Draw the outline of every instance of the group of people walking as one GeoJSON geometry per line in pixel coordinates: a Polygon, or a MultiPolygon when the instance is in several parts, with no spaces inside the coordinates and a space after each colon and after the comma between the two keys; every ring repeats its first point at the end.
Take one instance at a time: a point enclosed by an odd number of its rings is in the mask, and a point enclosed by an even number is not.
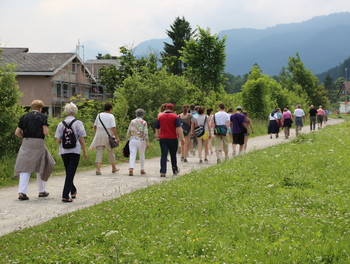
{"type": "MultiPolygon", "coordinates": [[[[26,114],[21,117],[15,132],[16,136],[22,139],[22,143],[17,156],[15,166],[15,177],[19,177],[18,200],[28,200],[27,191],[29,181],[31,173],[36,173],[39,192],[38,197],[46,197],[50,194],[45,190],[45,184],[53,170],[55,162],[45,146],[45,138],[49,133],[47,116],[41,113],[44,103],[40,100],[34,100],[31,105],[32,111],[26,114]]],[[[77,106],[73,103],[65,104],[64,111],[67,116],[65,120],[58,124],[55,134],[56,141],[58,144],[58,153],[61,157],[64,165],[66,174],[65,181],[62,193],[62,202],[72,202],[77,195],[77,189],[74,184],[74,178],[79,162],[82,150],[85,160],[88,157],[84,139],[86,132],[83,123],[74,117],[78,112],[77,106]]],[[[109,160],[112,166],[112,173],[117,172],[114,151],[110,148],[109,141],[109,135],[113,135],[115,140],[119,141],[116,130],[115,119],[112,113],[112,104],[106,103],[104,106],[104,112],[99,114],[96,118],[94,125],[95,135],[89,149],[96,149],[96,175],[102,175],[100,170],[104,149],[107,148],[109,160]]]]}
{"type": "MultiPolygon", "coordinates": [[[[247,147],[249,135],[254,133],[252,123],[247,113],[243,111],[242,106],[237,106],[234,113],[232,107],[226,111],[224,103],[219,103],[215,114],[212,108],[207,109],[203,106],[183,105],[180,115],[174,113],[174,104],[167,103],[162,105],[156,122],[154,126],[156,138],[159,142],[161,151],[160,166],[160,176],[165,178],[167,171],[168,154],[170,154],[171,169],[174,175],[178,174],[180,170],[177,161],[177,152],[181,153],[181,161],[187,164],[190,151],[193,155],[197,147],[199,164],[207,163],[209,155],[213,154],[213,140],[215,137],[215,151],[217,163],[228,157],[229,145],[232,141],[232,156],[243,153],[247,147]]],[[[46,197],[50,194],[45,190],[45,183],[53,170],[55,162],[45,146],[45,138],[49,133],[49,126],[46,115],[41,113],[44,103],[40,100],[34,100],[31,105],[32,111],[22,116],[15,131],[15,135],[23,140],[16,159],[15,170],[15,176],[19,176],[18,200],[28,200],[27,189],[31,173],[37,173],[39,197],[46,197]]],[[[61,157],[65,168],[66,175],[62,195],[62,202],[72,202],[77,196],[77,189],[73,182],[82,151],[84,159],[88,157],[85,140],[86,132],[83,123],[74,117],[78,112],[77,106],[73,103],[69,103],[64,106],[64,111],[67,116],[57,127],[55,136],[58,147],[58,153],[61,157]]],[[[115,120],[111,103],[105,103],[103,112],[98,114],[94,123],[95,134],[88,150],[96,150],[96,175],[101,175],[102,156],[106,148],[112,174],[120,170],[116,165],[114,150],[110,145],[111,137],[118,145],[120,140],[117,133],[115,120]]],[[[136,109],[136,119],[131,120],[126,135],[130,151],[128,176],[134,175],[136,157],[138,152],[140,161],[140,174],[146,174],[145,167],[145,150],[150,147],[147,122],[143,118],[146,112],[142,109],[136,109]]],[[[297,136],[303,125],[305,114],[299,104],[293,114],[289,110],[287,106],[282,113],[279,107],[270,113],[268,131],[271,138],[274,133],[278,139],[279,129],[284,127],[285,137],[289,137],[294,114],[297,136]]],[[[327,115],[321,105],[317,111],[310,105],[310,131],[315,128],[315,119],[311,117],[317,116],[318,128],[322,128],[323,117],[327,115]]]]}
{"type": "Polygon", "coordinates": [[[213,138],[215,138],[215,151],[217,159],[217,163],[220,163],[223,158],[228,158],[228,154],[230,138],[232,138],[233,155],[236,154],[237,145],[239,145],[238,153],[242,153],[246,148],[249,134],[254,133],[252,123],[247,114],[243,114],[242,107],[237,107],[235,113],[230,113],[225,111],[225,103],[218,104],[218,108],[216,114],[211,108],[207,109],[203,106],[185,105],[182,108],[182,112],[178,115],[174,113],[174,105],[170,103],[161,106],[161,109],[155,126],[156,132],[156,137],[159,141],[161,149],[161,162],[160,176],[165,178],[167,170],[167,160],[168,152],[170,153],[171,165],[174,176],[179,172],[176,156],[177,151],[181,153],[181,161],[187,164],[190,151],[194,155],[196,147],[198,151],[199,164],[208,163],[208,156],[213,153],[212,148],[213,138]],[[177,141],[180,140],[180,147],[177,141]]]}
{"type": "MultiPolygon", "coordinates": [[[[292,125],[293,121],[293,116],[295,120],[295,127],[296,135],[297,137],[302,129],[305,119],[305,113],[299,104],[295,108],[293,115],[291,112],[288,106],[284,108],[283,113],[281,113],[281,109],[277,108],[272,111],[269,116],[268,135],[269,133],[271,140],[274,133],[276,138],[278,138],[281,127],[284,129],[285,138],[288,139],[290,135],[290,129],[292,125]]],[[[327,122],[328,114],[328,110],[323,110],[321,105],[318,109],[315,109],[314,105],[310,105],[309,113],[310,121],[310,130],[315,130],[316,122],[317,122],[318,129],[322,129],[323,122],[327,122]]]]}

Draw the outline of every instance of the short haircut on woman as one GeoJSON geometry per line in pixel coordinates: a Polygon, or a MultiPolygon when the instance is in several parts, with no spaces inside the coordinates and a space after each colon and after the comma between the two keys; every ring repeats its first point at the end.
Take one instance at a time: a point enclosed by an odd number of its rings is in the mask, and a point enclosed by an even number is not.
{"type": "Polygon", "coordinates": [[[108,111],[112,109],[113,107],[111,103],[105,103],[104,107],[104,111],[108,111]]]}
{"type": "Polygon", "coordinates": [[[77,114],[78,110],[77,106],[72,102],[68,103],[67,103],[64,108],[64,112],[68,115],[73,115],[77,114]]]}
{"type": "Polygon", "coordinates": [[[40,100],[36,99],[38,100],[33,100],[31,104],[31,108],[34,110],[38,110],[44,106],[44,102],[41,100],[40,100]]]}

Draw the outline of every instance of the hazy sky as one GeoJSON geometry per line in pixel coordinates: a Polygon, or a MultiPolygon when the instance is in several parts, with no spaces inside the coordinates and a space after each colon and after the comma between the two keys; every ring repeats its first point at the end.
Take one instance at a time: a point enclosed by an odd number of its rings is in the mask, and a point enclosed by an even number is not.
{"type": "Polygon", "coordinates": [[[114,55],[118,54],[120,46],[134,47],[142,41],[167,37],[165,33],[177,16],[184,16],[190,23],[193,28],[200,26],[204,28],[210,28],[212,32],[217,33],[222,30],[236,28],[264,28],[283,23],[300,22],[310,19],[315,16],[331,14],[332,13],[350,11],[350,5],[349,0],[212,0],[61,0],[0,0],[0,47],[28,47],[31,52],[69,52],[74,51],[79,39],[86,49],[94,49],[102,52],[106,51],[114,55]]]}

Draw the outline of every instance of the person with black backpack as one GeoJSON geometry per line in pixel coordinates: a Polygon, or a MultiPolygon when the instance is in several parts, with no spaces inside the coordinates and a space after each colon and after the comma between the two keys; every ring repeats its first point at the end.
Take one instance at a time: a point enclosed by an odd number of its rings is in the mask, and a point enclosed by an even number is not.
{"type": "Polygon", "coordinates": [[[56,141],[59,145],[59,154],[63,161],[65,167],[66,175],[65,182],[62,195],[62,202],[72,202],[75,197],[76,199],[77,190],[73,182],[76,171],[79,164],[81,150],[83,150],[83,154],[85,159],[87,159],[87,155],[84,138],[86,134],[83,123],[81,121],[74,118],[74,115],[77,114],[78,110],[77,106],[72,102],[65,105],[64,110],[68,117],[58,125],[56,131],[55,135],[56,141]]]}

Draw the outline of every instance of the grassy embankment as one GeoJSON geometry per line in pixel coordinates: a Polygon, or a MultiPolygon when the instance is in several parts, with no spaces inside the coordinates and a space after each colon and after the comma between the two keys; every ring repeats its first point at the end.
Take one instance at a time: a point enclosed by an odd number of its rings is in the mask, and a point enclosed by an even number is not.
{"type": "Polygon", "coordinates": [[[0,263],[262,263],[350,263],[350,183],[349,178],[350,164],[349,160],[350,130],[350,122],[336,126],[328,127],[317,133],[302,136],[291,143],[279,145],[240,156],[215,166],[180,177],[178,179],[150,187],[92,207],[57,218],[36,227],[30,228],[3,236],[0,241],[0,263]]]}

